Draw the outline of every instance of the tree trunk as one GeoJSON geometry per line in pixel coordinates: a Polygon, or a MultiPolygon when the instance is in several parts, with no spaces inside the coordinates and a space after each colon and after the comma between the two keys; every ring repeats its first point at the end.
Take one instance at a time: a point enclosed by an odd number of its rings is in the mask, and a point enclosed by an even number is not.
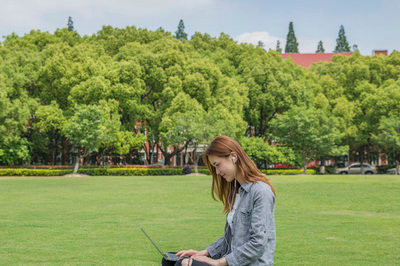
{"type": "Polygon", "coordinates": [[[199,158],[196,154],[197,146],[197,144],[196,144],[193,150],[193,155],[194,171],[196,173],[198,173],[198,164],[199,158]]]}
{"type": "Polygon", "coordinates": [[[73,174],[77,174],[79,167],[79,162],[81,158],[80,157],[79,150],[78,153],[76,156],[76,160],[74,169],[73,174]]]}
{"type": "Polygon", "coordinates": [[[305,159],[303,159],[303,174],[306,175],[307,175],[307,165],[308,161],[305,159]]]}
{"type": "Polygon", "coordinates": [[[362,146],[361,151],[361,164],[360,162],[361,166],[361,173],[363,176],[364,172],[364,168],[363,166],[364,158],[364,146],[362,146]]]}
{"type": "Polygon", "coordinates": [[[168,148],[164,149],[160,145],[160,150],[163,155],[165,160],[164,161],[164,165],[170,165],[171,163],[170,159],[174,156],[179,153],[186,148],[187,148],[188,142],[186,142],[184,146],[180,148],[179,147],[179,146],[174,147],[174,151],[172,153],[168,153],[168,148]]]}
{"type": "Polygon", "coordinates": [[[320,174],[325,174],[325,158],[323,157],[321,157],[321,163],[320,170],[320,174]]]}

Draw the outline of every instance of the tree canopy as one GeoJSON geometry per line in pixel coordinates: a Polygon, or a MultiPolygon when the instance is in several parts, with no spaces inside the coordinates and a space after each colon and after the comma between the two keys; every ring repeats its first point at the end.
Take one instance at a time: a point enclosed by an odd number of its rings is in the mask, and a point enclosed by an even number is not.
{"type": "Polygon", "coordinates": [[[160,149],[167,165],[171,158],[186,147],[198,148],[217,135],[228,135],[239,140],[247,137],[258,138],[242,141],[251,151],[262,139],[268,146],[263,145],[262,153],[254,153],[255,160],[265,165],[281,159],[280,154],[297,156],[301,150],[281,134],[290,130],[280,127],[283,120],[294,127],[290,132],[302,129],[303,138],[295,140],[305,147],[314,144],[318,152],[304,152],[304,158],[310,160],[323,155],[333,158],[343,152],[342,147],[347,147],[348,154],[365,154],[365,159],[372,160],[381,152],[388,152],[392,147],[383,133],[390,131],[391,122],[400,112],[400,53],[395,51],[388,56],[362,56],[357,52],[350,56],[334,56],[331,62],[319,62],[306,69],[289,60],[283,60],[279,52],[243,43],[239,44],[226,34],[215,37],[197,32],[189,40],[181,41],[161,28],[155,31],[133,27],[119,28],[105,26],[92,36],[82,36],[65,28],[56,30],[53,34],[36,30],[22,36],[14,34],[5,37],[0,49],[0,164],[49,163],[68,163],[78,152],[100,162],[108,155],[118,155],[131,162],[139,161],[139,153],[144,153],[147,163],[151,163],[160,149]],[[324,134],[333,138],[325,141],[324,134]]]}

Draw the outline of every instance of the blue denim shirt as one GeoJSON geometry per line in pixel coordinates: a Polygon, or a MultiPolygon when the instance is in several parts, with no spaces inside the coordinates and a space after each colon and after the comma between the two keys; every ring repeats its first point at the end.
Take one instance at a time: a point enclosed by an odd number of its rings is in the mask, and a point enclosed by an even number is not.
{"type": "Polygon", "coordinates": [[[254,183],[242,183],[240,190],[240,200],[232,220],[232,229],[226,221],[224,235],[212,244],[206,249],[212,258],[217,259],[225,256],[229,266],[241,265],[272,265],[276,242],[276,236],[274,216],[275,202],[275,197],[270,187],[264,182],[258,181],[254,183]]]}

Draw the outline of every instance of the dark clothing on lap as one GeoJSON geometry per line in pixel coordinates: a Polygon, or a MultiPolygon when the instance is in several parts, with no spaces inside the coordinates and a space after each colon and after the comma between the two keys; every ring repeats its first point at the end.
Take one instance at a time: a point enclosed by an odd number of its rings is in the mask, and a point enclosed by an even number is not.
{"type": "MultiPolygon", "coordinates": [[[[176,262],[172,261],[168,261],[163,258],[162,261],[162,266],[179,266],[183,265],[181,264],[182,260],[180,260],[176,262]]],[[[192,266],[209,266],[209,264],[201,262],[194,260],[192,260],[192,266]]]]}

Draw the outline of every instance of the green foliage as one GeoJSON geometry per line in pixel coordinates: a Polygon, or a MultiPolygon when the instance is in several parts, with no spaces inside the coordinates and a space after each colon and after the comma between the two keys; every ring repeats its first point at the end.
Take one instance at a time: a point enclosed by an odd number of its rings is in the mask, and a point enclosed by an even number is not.
{"type": "Polygon", "coordinates": [[[36,122],[33,125],[33,129],[37,129],[42,131],[44,132],[48,132],[52,130],[62,130],[66,121],[66,120],[61,109],[59,108],[58,104],[54,101],[52,101],[50,105],[44,105],[38,106],[38,107],[35,114],[35,118],[36,122]]]}
{"type": "Polygon", "coordinates": [[[392,114],[387,117],[382,117],[379,123],[377,134],[373,136],[374,140],[380,147],[386,151],[398,162],[400,161],[400,117],[399,113],[397,114],[392,114]]]}
{"type": "Polygon", "coordinates": [[[12,99],[14,90],[6,85],[2,85],[0,79],[0,163],[5,164],[21,164],[29,161],[30,157],[29,150],[29,142],[23,135],[26,131],[26,125],[28,121],[32,102],[24,95],[17,99],[12,99]],[[22,102],[21,100],[25,100],[26,102],[22,102]]]}
{"type": "Polygon", "coordinates": [[[88,152],[97,151],[103,141],[104,142],[108,136],[105,133],[106,127],[105,118],[99,108],[95,106],[87,105],[77,105],[74,109],[74,115],[67,121],[63,130],[66,137],[78,148],[85,148],[88,152]]]}
{"type": "Polygon", "coordinates": [[[298,43],[294,32],[293,22],[290,22],[289,25],[289,29],[286,40],[285,53],[299,53],[298,47],[298,43]]]}
{"type": "Polygon", "coordinates": [[[276,49],[275,50],[280,53],[282,53],[282,49],[280,45],[280,41],[278,40],[276,45],[276,49]]]}
{"type": "Polygon", "coordinates": [[[268,167],[268,165],[275,163],[290,164],[294,164],[294,156],[293,152],[288,148],[286,153],[281,150],[286,148],[285,147],[281,147],[269,145],[263,138],[256,137],[252,137],[248,138],[245,137],[240,139],[240,143],[243,148],[249,157],[256,163],[259,168],[264,164],[268,167]]]}
{"type": "Polygon", "coordinates": [[[334,51],[335,53],[344,52],[350,52],[350,46],[347,40],[345,33],[344,27],[345,26],[341,25],[339,30],[338,37],[336,40],[336,46],[334,51]]]}
{"type": "Polygon", "coordinates": [[[73,171],[71,170],[65,170],[45,169],[32,169],[20,168],[16,169],[10,168],[3,168],[5,169],[0,169],[0,176],[60,176],[64,175],[69,174],[73,171]]]}
{"type": "MultiPolygon", "coordinates": [[[[177,175],[182,175],[182,168],[80,168],[78,172],[80,174],[84,174],[94,176],[154,176],[177,175]]],[[[32,169],[20,168],[16,169],[10,168],[2,168],[0,171],[0,176],[60,176],[72,173],[72,169],[58,170],[60,169],[32,169]]],[[[295,175],[302,174],[304,170],[298,169],[273,169],[269,170],[261,170],[264,174],[271,175],[295,175]]],[[[201,168],[198,173],[209,175],[210,173],[208,169],[201,168]]],[[[309,169],[307,174],[315,174],[315,170],[309,169]]]]}
{"type": "MultiPolygon", "coordinates": [[[[317,63],[307,69],[298,66],[290,60],[283,60],[277,50],[269,52],[249,44],[238,44],[226,34],[221,33],[219,37],[212,37],[208,34],[195,33],[190,40],[180,41],[170,33],[162,29],[152,31],[131,26],[123,29],[105,26],[92,36],[82,36],[66,28],[58,29],[53,34],[34,30],[21,37],[15,34],[6,36],[0,51],[0,164],[41,163],[45,162],[58,163],[67,161],[77,150],[72,147],[73,143],[97,157],[113,154],[131,155],[141,148],[145,140],[149,143],[143,147],[149,159],[154,148],[160,147],[167,163],[172,156],[188,145],[194,148],[207,143],[216,135],[229,135],[236,139],[248,136],[277,139],[271,124],[287,111],[300,106],[307,106],[334,122],[340,136],[334,140],[338,147],[349,147],[353,153],[386,152],[392,161],[399,149],[391,145],[382,145],[380,138],[385,117],[396,117],[400,111],[399,101],[400,54],[397,50],[388,56],[361,56],[356,50],[351,57],[335,56],[331,62],[317,63]],[[79,135],[70,142],[74,131],[86,131],[89,135],[79,135]],[[94,110],[86,114],[78,108],[90,108],[94,110]],[[72,128],[67,135],[65,127],[72,128]]],[[[298,47],[292,24],[290,22],[287,46],[298,47]]],[[[342,151],[334,150],[319,152],[317,156],[331,157],[342,151]]],[[[299,165],[299,152],[294,150],[293,165],[299,165]]],[[[276,149],[281,149],[288,144],[281,142],[276,149]]],[[[257,154],[263,161],[269,156],[257,154]]],[[[270,154],[271,162],[278,159],[270,154]]],[[[291,157],[282,150],[285,158],[291,157]]],[[[319,143],[319,137],[312,141],[319,143]]]]}
{"type": "Polygon", "coordinates": [[[182,175],[182,168],[80,168],[78,172],[79,174],[95,175],[124,176],[144,176],[165,175],[182,175]]]}
{"type": "Polygon", "coordinates": [[[299,107],[294,107],[282,114],[278,115],[276,119],[271,122],[272,132],[271,138],[278,143],[283,143],[301,155],[303,166],[306,172],[306,165],[310,160],[317,159],[321,156],[338,155],[346,154],[348,150],[348,147],[339,145],[341,137],[341,134],[337,127],[337,122],[334,117],[330,117],[325,113],[313,108],[299,107]]]}
{"type": "MultiPolygon", "coordinates": [[[[263,169],[261,170],[264,174],[269,175],[298,175],[303,174],[303,169],[273,169],[265,170],[263,169]]],[[[316,171],[312,169],[308,169],[307,172],[307,174],[312,175],[316,174],[316,171]]]]}

